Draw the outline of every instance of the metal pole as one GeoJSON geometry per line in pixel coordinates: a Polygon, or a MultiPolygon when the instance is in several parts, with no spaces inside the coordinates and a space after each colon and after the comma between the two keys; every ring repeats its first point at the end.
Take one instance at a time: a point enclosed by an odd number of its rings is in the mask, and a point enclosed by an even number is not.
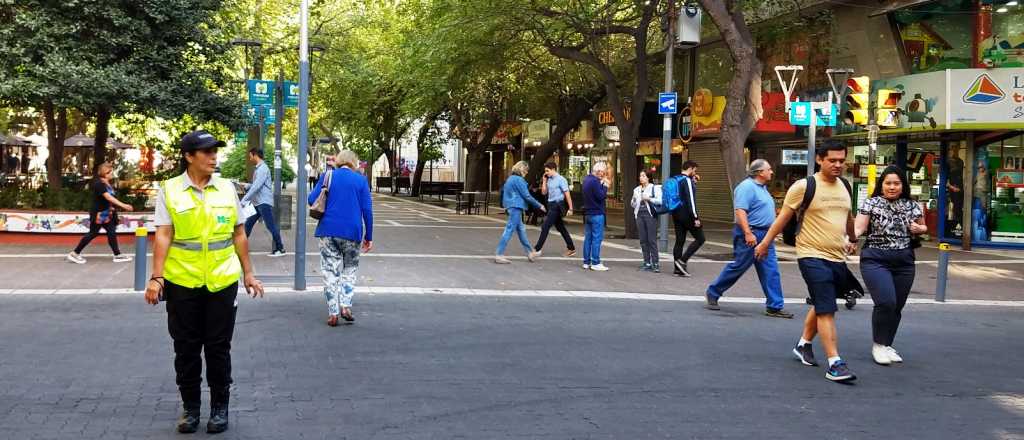
{"type": "MultiPolygon", "coordinates": [[[[675,37],[675,0],[668,0],[668,31],[666,37],[666,44],[667,48],[666,55],[665,92],[672,92],[674,88],[673,73],[675,37]]],[[[670,177],[671,167],[672,139],[671,135],[673,115],[665,114],[663,121],[661,181],[663,185],[670,177]]],[[[668,252],[668,215],[660,215],[659,220],[659,249],[663,252],[668,252]]],[[[677,109],[681,100],[677,99],[677,109]]]]}
{"type": "Polygon", "coordinates": [[[273,175],[273,215],[278,225],[282,224],[280,215],[281,203],[281,181],[282,159],[282,129],[284,113],[284,106],[283,102],[284,94],[284,77],[283,70],[280,70],[275,86],[275,104],[277,120],[275,128],[274,164],[273,175]]]}
{"type": "Polygon", "coordinates": [[[300,27],[299,80],[300,90],[298,116],[299,123],[297,169],[299,185],[296,185],[297,197],[296,195],[295,247],[294,288],[301,291],[306,289],[305,267],[306,241],[307,187],[305,183],[307,179],[305,167],[308,147],[308,123],[309,77],[309,52],[308,29],[309,0],[302,0],[300,8],[300,27]]]}
{"type": "Polygon", "coordinates": [[[147,271],[146,262],[147,257],[148,231],[145,227],[139,227],[136,230],[135,262],[134,285],[134,291],[143,291],[146,289],[147,277],[146,278],[147,271]]]}
{"type": "Polygon", "coordinates": [[[807,146],[808,150],[807,163],[807,176],[812,176],[814,173],[815,161],[816,153],[815,155],[816,141],[816,133],[817,125],[816,127],[817,114],[812,105],[810,123],[808,130],[808,142],[807,146]]]}
{"type": "Polygon", "coordinates": [[[945,302],[946,294],[946,289],[950,246],[948,243],[939,243],[939,257],[935,301],[940,302],[945,302]]]}

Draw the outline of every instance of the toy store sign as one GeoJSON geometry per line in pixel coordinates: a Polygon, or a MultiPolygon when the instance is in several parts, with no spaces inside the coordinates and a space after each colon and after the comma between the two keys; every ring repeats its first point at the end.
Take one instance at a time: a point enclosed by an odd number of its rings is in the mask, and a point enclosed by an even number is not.
{"type": "MultiPolygon", "coordinates": [[[[73,213],[60,213],[17,211],[0,211],[0,231],[7,232],[32,233],[84,234],[89,231],[90,222],[88,213],[81,212],[73,213]]],[[[135,214],[119,213],[119,222],[117,226],[117,234],[134,234],[137,227],[144,227],[150,232],[155,232],[154,218],[152,213],[141,213],[135,214]]]]}
{"type": "Polygon", "coordinates": [[[950,102],[949,121],[949,128],[971,128],[1020,129],[1024,128],[1024,68],[1001,68],[999,69],[965,69],[948,71],[948,98],[950,102]]]}

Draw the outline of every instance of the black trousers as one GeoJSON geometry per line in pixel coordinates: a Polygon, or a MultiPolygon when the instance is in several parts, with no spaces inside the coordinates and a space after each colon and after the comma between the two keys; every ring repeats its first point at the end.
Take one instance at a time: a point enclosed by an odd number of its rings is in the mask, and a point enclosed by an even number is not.
{"type": "Polygon", "coordinates": [[[696,226],[696,222],[692,215],[688,214],[685,209],[680,207],[671,213],[675,229],[675,241],[673,251],[674,259],[686,262],[690,259],[705,242],[705,237],[701,227],[696,226]],[[693,236],[694,240],[687,249],[683,252],[686,240],[687,233],[693,236]]]}
{"type": "Polygon", "coordinates": [[[547,202],[547,213],[537,242],[534,248],[537,251],[541,251],[545,243],[551,227],[554,226],[559,232],[566,243],[567,249],[571,250],[575,249],[573,241],[564,223],[563,218],[565,213],[566,205],[561,201],[556,202],[547,202]]]}
{"type": "MultiPolygon", "coordinates": [[[[119,246],[117,240],[116,231],[118,220],[115,214],[106,224],[101,224],[94,222],[90,222],[89,232],[82,238],[74,250],[75,254],[80,254],[84,249],[92,240],[100,235],[100,228],[104,229],[110,247],[115,255],[120,255],[119,246]]],[[[95,219],[95,213],[91,216],[95,219]]]]}
{"type": "Polygon", "coordinates": [[[168,316],[168,329],[173,342],[175,357],[174,364],[177,384],[185,406],[196,406],[200,405],[203,362],[201,353],[205,355],[207,380],[210,390],[212,403],[228,403],[231,380],[231,359],[230,352],[236,314],[235,300],[238,288],[237,282],[218,292],[211,292],[204,287],[189,289],[166,280],[163,292],[168,316]]]}
{"type": "Polygon", "coordinates": [[[915,255],[913,249],[890,250],[863,248],[860,262],[860,267],[865,286],[871,295],[874,303],[872,318],[873,342],[886,346],[892,346],[902,317],[902,311],[906,303],[915,278],[915,255]]]}

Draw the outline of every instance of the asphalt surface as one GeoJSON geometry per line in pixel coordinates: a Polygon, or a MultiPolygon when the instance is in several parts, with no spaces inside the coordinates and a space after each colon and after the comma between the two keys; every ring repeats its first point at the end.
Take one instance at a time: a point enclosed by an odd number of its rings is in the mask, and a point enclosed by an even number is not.
{"type": "MultiPolygon", "coordinates": [[[[907,361],[902,366],[882,367],[870,362],[869,309],[839,313],[840,347],[859,380],[852,386],[825,381],[822,368],[804,367],[788,353],[799,335],[800,321],[765,318],[757,305],[728,305],[723,312],[704,311],[698,303],[618,300],[378,294],[357,297],[355,325],[331,328],[324,325],[325,309],[318,293],[273,294],[262,300],[241,299],[233,350],[234,379],[231,429],[220,439],[444,439],[807,438],[864,439],[868,438],[1015,439],[1024,437],[1024,380],[1014,371],[1024,360],[1020,337],[1024,330],[1019,309],[922,305],[909,306],[896,344],[907,361]]],[[[164,311],[130,295],[61,297],[0,295],[0,437],[15,439],[91,439],[186,438],[172,431],[179,410],[164,311]]]]}

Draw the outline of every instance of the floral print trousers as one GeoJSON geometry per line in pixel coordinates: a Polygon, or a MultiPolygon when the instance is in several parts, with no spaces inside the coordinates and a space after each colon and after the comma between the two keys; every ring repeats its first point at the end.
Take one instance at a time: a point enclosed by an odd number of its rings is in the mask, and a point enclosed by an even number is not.
{"type": "Polygon", "coordinates": [[[324,292],[330,315],[339,315],[342,307],[351,307],[357,276],[360,252],[359,242],[335,237],[319,237],[319,247],[321,254],[321,269],[324,280],[324,292]]]}

